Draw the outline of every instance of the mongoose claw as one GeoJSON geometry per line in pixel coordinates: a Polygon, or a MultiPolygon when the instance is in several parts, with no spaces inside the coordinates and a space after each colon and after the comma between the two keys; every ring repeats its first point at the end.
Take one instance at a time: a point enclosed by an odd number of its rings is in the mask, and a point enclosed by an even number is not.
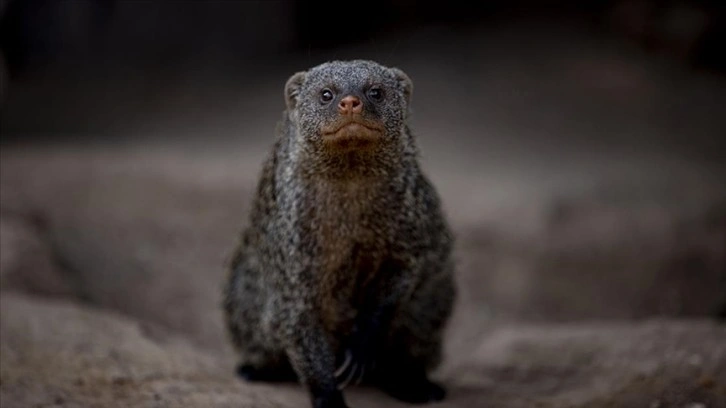
{"type": "Polygon", "coordinates": [[[348,349],[345,354],[345,359],[341,366],[336,370],[334,374],[336,378],[340,377],[345,371],[347,367],[348,367],[352,360],[352,354],[348,349]]]}
{"type": "Polygon", "coordinates": [[[359,385],[362,381],[366,371],[366,369],[365,365],[361,365],[360,368],[359,373],[355,381],[354,380],[354,385],[359,385]]]}
{"type": "Polygon", "coordinates": [[[345,359],[342,365],[336,370],[335,375],[338,382],[337,388],[340,390],[344,389],[351,381],[356,375],[359,370],[359,365],[353,358],[352,352],[350,350],[346,350],[345,359]]]}
{"type": "Polygon", "coordinates": [[[356,358],[354,354],[351,350],[346,350],[344,361],[334,374],[338,383],[338,389],[341,390],[348,386],[349,384],[358,385],[362,382],[366,373],[368,365],[372,368],[372,364],[364,363],[365,359],[356,358]]]}
{"type": "Polygon", "coordinates": [[[357,364],[353,364],[350,370],[348,370],[348,375],[344,377],[338,377],[338,384],[337,389],[342,390],[349,385],[353,377],[354,377],[358,367],[357,364]]]}

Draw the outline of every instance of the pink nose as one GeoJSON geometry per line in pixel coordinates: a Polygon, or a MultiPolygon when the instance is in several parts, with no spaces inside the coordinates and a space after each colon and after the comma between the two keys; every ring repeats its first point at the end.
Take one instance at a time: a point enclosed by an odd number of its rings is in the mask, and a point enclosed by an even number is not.
{"type": "Polygon", "coordinates": [[[341,114],[345,114],[362,113],[362,104],[359,98],[349,95],[341,99],[338,106],[339,111],[341,114]]]}

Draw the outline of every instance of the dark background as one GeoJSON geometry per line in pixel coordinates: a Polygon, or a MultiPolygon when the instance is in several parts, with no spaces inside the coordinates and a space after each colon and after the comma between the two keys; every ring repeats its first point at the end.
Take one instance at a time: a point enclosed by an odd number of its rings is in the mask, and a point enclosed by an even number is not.
{"type": "MultiPolygon", "coordinates": [[[[429,63],[476,70],[478,64],[505,59],[511,63],[532,65],[531,80],[540,83],[551,81],[547,73],[534,70],[538,64],[546,71],[548,61],[559,61],[575,53],[606,50],[610,55],[601,56],[589,68],[606,71],[612,67],[614,57],[649,58],[651,63],[700,75],[723,75],[726,70],[723,53],[725,12],[721,1],[620,0],[576,1],[451,1],[426,3],[402,0],[347,3],[328,1],[161,1],[87,0],[2,0],[1,45],[5,63],[2,117],[3,141],[32,134],[49,137],[90,132],[106,136],[136,122],[158,121],[160,113],[172,118],[193,111],[198,115],[225,108],[234,93],[243,94],[245,85],[276,77],[279,84],[294,69],[303,69],[324,59],[352,57],[372,58],[391,64],[406,62],[412,55],[428,52],[429,63]],[[185,96],[189,99],[204,99],[204,103],[177,101],[185,96]]],[[[466,79],[452,77],[445,80],[462,82],[466,79]]],[[[415,73],[418,65],[405,67],[415,73]]]]}

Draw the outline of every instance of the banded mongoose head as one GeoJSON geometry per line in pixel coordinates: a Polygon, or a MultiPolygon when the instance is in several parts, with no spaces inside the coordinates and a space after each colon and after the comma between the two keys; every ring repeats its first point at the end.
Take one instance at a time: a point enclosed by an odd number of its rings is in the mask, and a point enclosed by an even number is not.
{"type": "Polygon", "coordinates": [[[288,115],[296,131],[292,135],[303,149],[327,157],[353,152],[370,154],[379,151],[391,151],[390,146],[401,146],[409,142],[402,140],[413,86],[408,76],[400,69],[386,67],[372,61],[354,60],[350,61],[331,61],[292,75],[286,83],[285,94],[288,115]]]}

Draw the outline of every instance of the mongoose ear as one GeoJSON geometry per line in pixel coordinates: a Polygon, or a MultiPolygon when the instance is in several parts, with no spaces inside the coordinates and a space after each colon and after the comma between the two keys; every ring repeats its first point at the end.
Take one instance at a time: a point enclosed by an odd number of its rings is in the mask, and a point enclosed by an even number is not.
{"type": "Polygon", "coordinates": [[[413,89],[413,84],[410,78],[405,72],[400,69],[396,68],[390,68],[396,78],[402,86],[406,102],[409,104],[413,89]]]}
{"type": "Polygon", "coordinates": [[[300,89],[304,81],[306,74],[303,70],[294,74],[290,77],[286,83],[285,88],[285,99],[288,110],[293,110],[296,106],[298,99],[300,89]]]}

